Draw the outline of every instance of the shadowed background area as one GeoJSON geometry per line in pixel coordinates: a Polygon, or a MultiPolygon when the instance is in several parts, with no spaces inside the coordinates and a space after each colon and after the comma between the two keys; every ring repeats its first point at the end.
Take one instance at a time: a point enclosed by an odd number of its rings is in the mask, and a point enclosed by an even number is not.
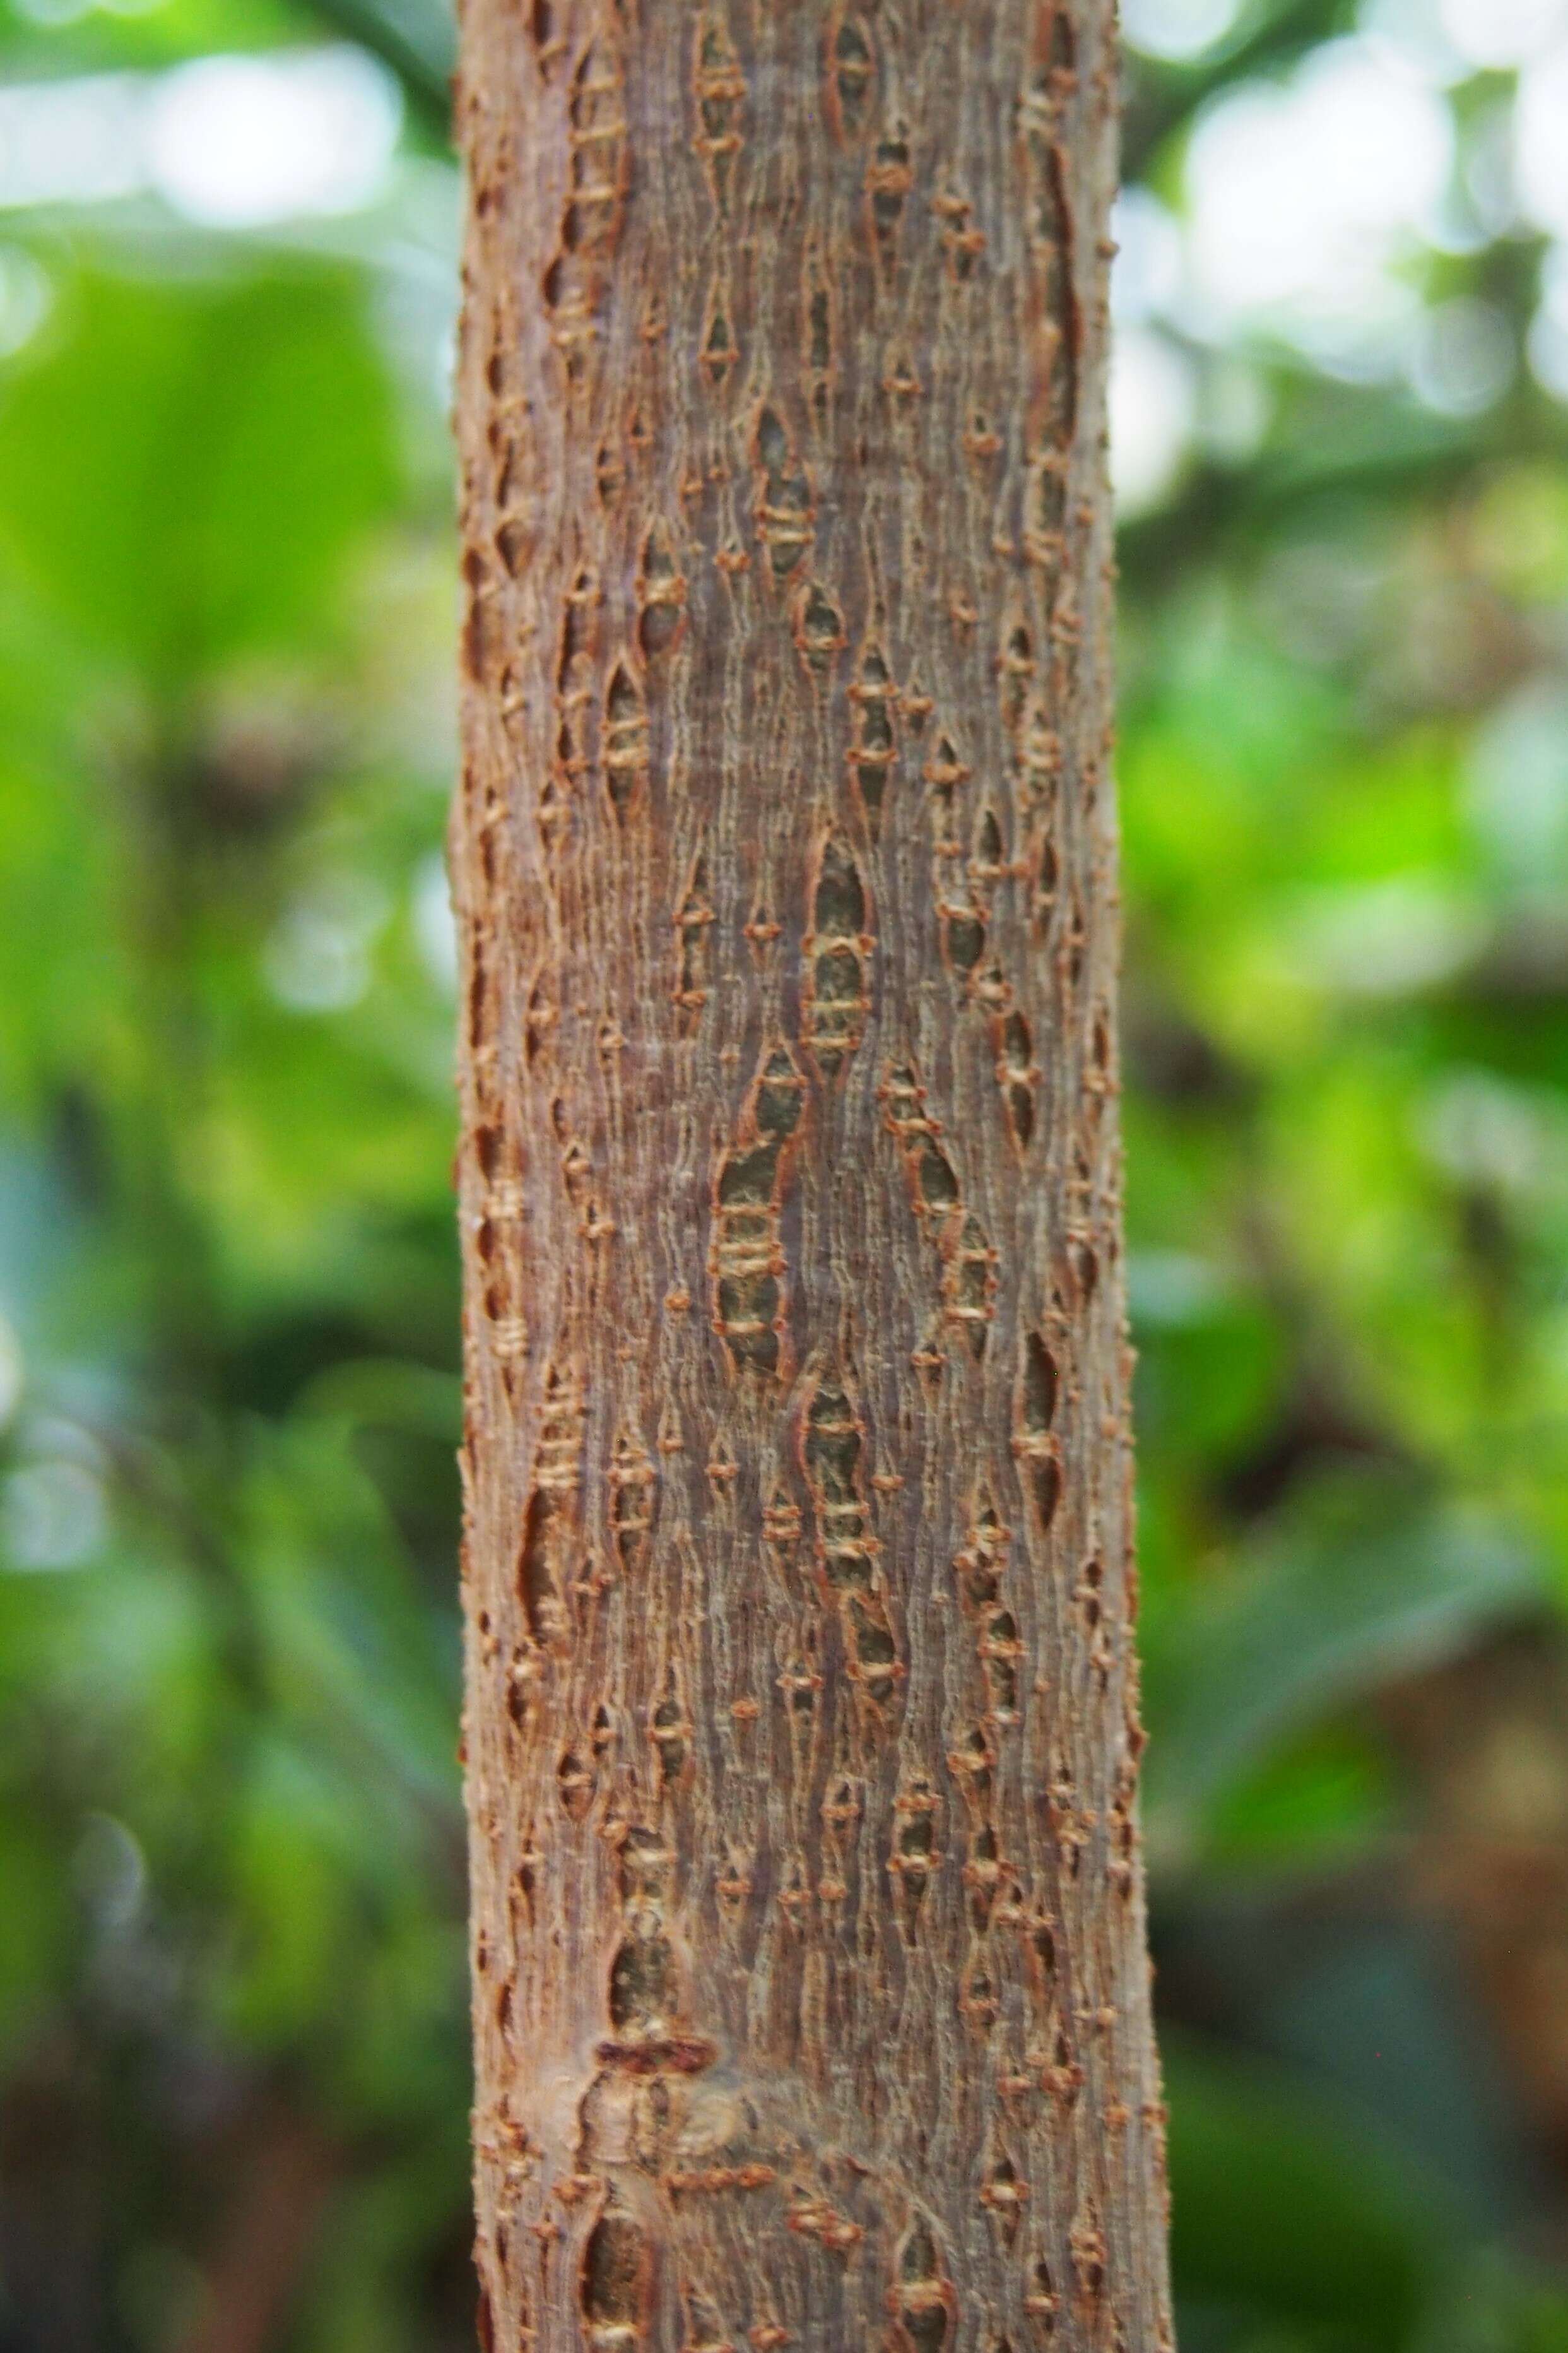
{"type": "MultiPolygon", "coordinates": [[[[472,2344],[456,1589],[457,1281],[450,1190],[453,950],[440,845],[453,764],[454,531],[447,420],[459,194],[444,130],[451,31],[432,0],[5,0],[0,50],[0,2344],[5,2353],[438,2353],[472,2344]]],[[[1177,2290],[1185,2353],[1558,2353],[1568,2345],[1568,0],[1126,0],[1128,184],[1118,227],[1114,460],[1121,517],[1130,1268],[1139,1377],[1150,1865],[1172,2120],[1177,2290]]]]}

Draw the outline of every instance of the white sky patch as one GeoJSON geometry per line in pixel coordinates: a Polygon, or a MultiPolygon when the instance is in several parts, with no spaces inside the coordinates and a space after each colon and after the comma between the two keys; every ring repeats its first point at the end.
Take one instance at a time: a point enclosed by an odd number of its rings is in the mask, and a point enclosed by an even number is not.
{"type": "Polygon", "coordinates": [[[1439,16],[1439,0],[1363,0],[1359,19],[1363,35],[1385,58],[1436,86],[1446,87],[1464,79],[1472,69],[1445,30],[1439,16]]]}
{"type": "Polygon", "coordinates": [[[1239,357],[1215,359],[1205,368],[1195,423],[1196,438],[1206,454],[1221,465],[1241,466],[1258,453],[1267,435],[1274,408],[1266,375],[1239,357]]]}
{"type": "Polygon", "coordinates": [[[1437,983],[1462,967],[1480,944],[1483,927],[1474,909],[1441,880],[1408,874],[1377,882],[1321,891],[1307,896],[1290,933],[1295,959],[1304,976],[1356,997],[1396,996],[1437,983]]]}
{"type": "Polygon", "coordinates": [[[0,1503],[0,1536],[10,1567],[29,1571],[64,1569],[79,1566],[100,1549],[108,1535],[108,1514],[102,1483],[84,1463],[63,1460],[42,1460],[26,1464],[9,1474],[0,1503]]]}
{"type": "Polygon", "coordinates": [[[88,203],[117,199],[138,193],[146,182],[142,132],[147,86],[143,78],[129,74],[109,74],[0,88],[0,206],[12,207],[55,203],[88,203]]]}
{"type": "Polygon", "coordinates": [[[1111,268],[1110,295],[1113,318],[1119,326],[1138,325],[1162,313],[1169,314],[1181,300],[1184,266],[1181,226],[1170,209],[1148,188],[1136,185],[1124,188],[1116,198],[1110,231],[1118,249],[1111,268]]]}
{"type": "Polygon", "coordinates": [[[1538,1189],[1563,1163],[1562,1119],[1555,1103],[1533,1098],[1481,1070],[1457,1071],[1428,1101],[1417,1124],[1418,1138],[1430,1157],[1459,1181],[1493,1185],[1514,1194],[1538,1189]]]}
{"type": "Polygon", "coordinates": [[[1466,64],[1476,69],[1507,69],[1521,65],[1546,50],[1568,27],[1568,0],[1436,0],[1436,12],[1441,29],[1466,64]]]}
{"type": "Polygon", "coordinates": [[[158,75],[114,74],[0,88],[0,207],[95,204],[154,193],[188,219],[216,228],[255,228],[301,216],[342,215],[373,203],[386,186],[401,128],[401,98],[392,75],[363,51],[345,46],[249,56],[204,58],[158,75]]]}
{"type": "Polygon", "coordinates": [[[1506,392],[1515,369],[1514,339],[1507,315],[1496,306],[1470,297],[1458,297],[1434,306],[1423,314],[1414,342],[1409,368],[1411,385],[1425,404],[1442,414],[1460,418],[1481,414],[1506,392]]]}
{"type": "Polygon", "coordinates": [[[1515,124],[1515,174],[1519,200],[1525,216],[1537,227],[1559,237],[1568,238],[1568,40],[1521,72],[1515,124]]]}
{"type": "Polygon", "coordinates": [[[9,1320],[0,1314],[0,1428],[8,1425],[14,1415],[21,1395],[24,1377],[24,1366],[20,1342],[9,1320]]]}
{"type": "Polygon", "coordinates": [[[1531,371],[1546,391],[1568,403],[1568,244],[1559,244],[1550,248],[1542,267],[1541,301],[1529,331],[1527,348],[1531,371]]]}
{"type": "Polygon", "coordinates": [[[1359,16],[1363,32],[1408,69],[1440,85],[1452,85],[1480,70],[1512,70],[1543,54],[1568,32],[1568,0],[1364,0],[1359,16]]]}
{"type": "Polygon", "coordinates": [[[1195,383],[1192,362],[1165,337],[1150,328],[1135,327],[1118,332],[1113,338],[1109,392],[1111,477],[1118,514],[1131,516],[1156,505],[1173,482],[1190,444],[1195,404],[1195,383]]]}
{"type": "Polygon", "coordinates": [[[1464,191],[1481,241],[1504,236],[1519,225],[1519,204],[1515,170],[1514,110],[1511,100],[1499,100],[1472,116],[1467,127],[1461,169],[1464,191]]]}
{"type": "Polygon", "coordinates": [[[1373,43],[1357,38],[1330,43],[1310,56],[1287,83],[1247,85],[1218,100],[1198,122],[1188,150],[1189,256],[1194,325],[1220,339],[1250,326],[1272,329],[1294,341],[1326,366],[1351,376],[1388,374],[1400,364],[1418,306],[1414,292],[1394,275],[1394,265],[1417,246],[1442,203],[1453,166],[1453,125],[1440,92],[1399,68],[1373,43]]]}
{"type": "Polygon", "coordinates": [[[49,312],[53,298],[51,285],[47,274],[34,256],[19,247],[0,245],[0,358],[11,356],[29,341],[49,312]]]}
{"type": "Polygon", "coordinates": [[[1121,15],[1122,36],[1130,47],[1163,60],[1184,61],[1199,57],[1228,33],[1239,14],[1239,0],[1123,0],[1121,15]]]}
{"type": "Polygon", "coordinates": [[[1208,1320],[1224,1302],[1227,1285],[1218,1266],[1195,1254],[1173,1250],[1135,1250],[1128,1253],[1129,1303],[1134,1324],[1178,1327],[1208,1320]]]}
{"type": "Polygon", "coordinates": [[[416,941],[426,969],[438,988],[446,995],[455,994],[458,975],[458,948],[457,930],[445,859],[437,852],[422,860],[414,877],[412,890],[412,918],[416,941]]]}
{"type": "Polygon", "coordinates": [[[1479,728],[1470,749],[1466,796],[1468,818],[1485,846],[1516,882],[1554,884],[1568,872],[1568,695],[1556,681],[1539,679],[1520,689],[1493,710],[1479,728]]]}
{"type": "Polygon", "coordinates": [[[164,0],[14,0],[19,14],[31,21],[52,28],[77,22],[99,11],[110,16],[129,17],[151,14],[164,4],[164,0]]]}
{"type": "Polygon", "coordinates": [[[275,997],[296,1012],[312,1014],[342,1011],[362,1000],[371,984],[371,951],[391,912],[387,895],[373,879],[352,871],[321,876],[286,907],[265,943],[262,958],[265,977],[275,997]]]}
{"type": "MultiPolygon", "coordinates": [[[[1564,1201],[1563,1170],[1568,1164],[1568,1127],[1559,1098],[1552,1089],[1510,1083],[1481,1069],[1458,1070],[1421,1109],[1415,1125],[1416,1140],[1431,1160],[1460,1182],[1489,1187],[1540,1207],[1560,1210],[1564,1201]]],[[[1560,1319],[1553,1335],[1559,1360],[1564,1326],[1560,1319]]]]}
{"type": "Polygon", "coordinates": [[[142,1907],[147,1891],[148,1874],[143,1850],[125,1823],[102,1812],[88,1814],[71,1862],[72,1880],[100,1927],[111,1931],[128,1928],[142,1907]]]}
{"type": "Polygon", "coordinates": [[[216,57],[196,60],[161,78],[153,95],[147,135],[148,167],[153,184],[173,206],[195,221],[218,227],[260,227],[300,214],[335,214],[358,210],[381,192],[401,129],[399,95],[392,77],[364,52],[344,47],[293,56],[216,57]]]}

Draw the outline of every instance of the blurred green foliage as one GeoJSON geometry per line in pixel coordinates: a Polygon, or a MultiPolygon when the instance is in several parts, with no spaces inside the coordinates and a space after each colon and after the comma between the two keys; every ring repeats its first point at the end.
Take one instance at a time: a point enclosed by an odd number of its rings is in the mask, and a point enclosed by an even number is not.
{"type": "MultiPolygon", "coordinates": [[[[448,29],[411,5],[43,6],[0,32],[9,81],[157,72],[210,53],[359,36],[405,78],[403,148],[374,203],[258,228],[204,227],[147,192],[11,209],[0,252],[0,2347],[16,2353],[249,2345],[308,2353],[434,2353],[469,2343],[462,1837],[456,1769],[457,1271],[449,1195],[451,954],[439,852],[451,772],[452,528],[440,352],[452,305],[454,185],[438,129],[448,29]]],[[[1142,1461],[1151,1868],[1173,2106],[1176,2264],[1187,2353],[1544,2353],[1568,2345],[1568,1756],[1518,1694],[1568,1688],[1568,417],[1522,373],[1472,416],[1434,414],[1398,384],[1336,378],[1280,341],[1199,357],[1201,403],[1244,361],[1264,420],[1243,450],[1192,452],[1123,534],[1128,1148],[1142,1461]],[[1535,1903],[1497,1909],[1509,1978],[1470,1895],[1526,1879],[1535,1903]],[[1458,1893],[1429,1864],[1464,1837],[1458,1893]]],[[[1194,109],[1350,26],[1350,9],[1295,5],[1246,11],[1230,43],[1188,65],[1132,63],[1128,147],[1148,185],[1173,197],[1194,109]]],[[[1518,231],[1409,264],[1433,300],[1474,279],[1523,335],[1541,246],[1518,231]]]]}

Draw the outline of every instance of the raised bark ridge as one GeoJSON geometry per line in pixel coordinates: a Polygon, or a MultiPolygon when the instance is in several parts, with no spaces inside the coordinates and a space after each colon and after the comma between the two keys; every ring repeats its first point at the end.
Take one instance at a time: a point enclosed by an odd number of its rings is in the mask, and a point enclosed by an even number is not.
{"type": "Polygon", "coordinates": [[[460,385],[465,506],[465,773],[453,843],[467,971],[461,1187],[468,1290],[467,1592],[481,2335],[494,2348],[629,2353],[892,2346],[921,2353],[1166,2346],[1162,2126],[1144,1960],[1114,1047],[1115,897],[1102,415],[1113,71],[1108,2],[468,0],[460,110],[471,187],[460,385]]]}

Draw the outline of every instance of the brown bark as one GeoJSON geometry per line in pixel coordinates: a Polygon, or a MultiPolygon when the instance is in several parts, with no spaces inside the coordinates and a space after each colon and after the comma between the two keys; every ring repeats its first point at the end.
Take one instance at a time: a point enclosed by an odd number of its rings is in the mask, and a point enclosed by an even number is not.
{"type": "Polygon", "coordinates": [[[1114,149],[1110,1],[467,0],[459,113],[471,184],[459,405],[465,491],[465,772],[453,849],[468,974],[461,1187],[468,1301],[467,1596],[481,2337],[506,2353],[879,2346],[933,2353],[1166,2345],[1162,2114],[1151,2035],[1134,1791],[1138,1754],[1114,1035],[1116,922],[1103,409],[1106,229],[1114,149]]]}

